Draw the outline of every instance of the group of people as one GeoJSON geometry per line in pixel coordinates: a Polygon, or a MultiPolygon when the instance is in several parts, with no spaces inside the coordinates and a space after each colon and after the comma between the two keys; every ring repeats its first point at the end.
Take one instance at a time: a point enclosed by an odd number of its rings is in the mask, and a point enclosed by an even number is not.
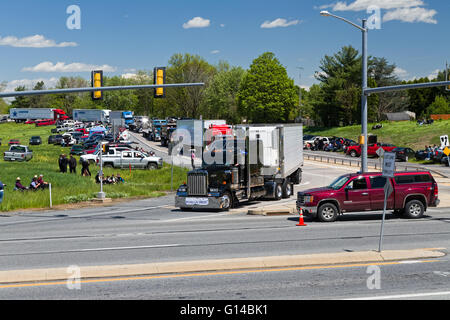
{"type": "Polygon", "coordinates": [[[65,154],[63,154],[61,155],[60,156],[58,162],[61,174],[62,173],[67,173],[68,171],[68,166],[71,174],[72,173],[76,174],[77,161],[76,160],[71,154],[69,159],[65,154]]]}
{"type": "MultiPolygon", "coordinates": [[[[77,160],[71,154],[69,158],[64,154],[61,154],[59,158],[58,162],[61,174],[62,173],[68,173],[68,167],[71,174],[75,174],[78,172],[76,171],[77,165],[77,160]]],[[[82,168],[81,173],[82,176],[91,176],[91,173],[89,169],[89,162],[87,161],[81,161],[82,168]]]]}
{"type": "Polygon", "coordinates": [[[23,186],[21,182],[21,178],[19,176],[16,180],[16,182],[14,190],[17,191],[25,191],[29,190],[32,191],[43,190],[49,188],[49,183],[44,181],[43,176],[43,175],[38,176],[36,174],[32,179],[29,186],[27,187],[23,186]]]}
{"type": "Polygon", "coordinates": [[[116,184],[125,183],[124,179],[122,178],[120,174],[109,176],[106,177],[106,178],[98,172],[95,178],[96,183],[100,184],[101,182],[104,184],[108,184],[112,185],[116,184]]]}
{"type": "Polygon", "coordinates": [[[429,161],[434,153],[439,150],[439,147],[437,145],[431,146],[426,146],[425,144],[425,148],[424,150],[427,155],[427,158],[425,160],[429,161]]]}

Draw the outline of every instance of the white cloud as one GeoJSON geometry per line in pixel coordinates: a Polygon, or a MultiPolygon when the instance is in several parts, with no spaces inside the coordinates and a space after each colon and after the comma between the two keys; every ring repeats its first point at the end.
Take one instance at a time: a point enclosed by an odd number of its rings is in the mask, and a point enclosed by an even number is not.
{"type": "Polygon", "coordinates": [[[210,25],[210,20],[202,18],[203,17],[196,17],[183,24],[183,28],[185,29],[196,28],[202,28],[209,27],[210,25]]]}
{"type": "Polygon", "coordinates": [[[399,67],[396,67],[394,71],[394,74],[398,77],[403,80],[405,80],[405,78],[409,75],[408,71],[405,70],[399,67]]]}
{"type": "Polygon", "coordinates": [[[300,20],[293,20],[289,22],[285,19],[281,18],[279,18],[272,21],[265,21],[261,26],[261,28],[272,28],[283,27],[287,27],[299,24],[300,22],[300,20]]]}
{"type": "Polygon", "coordinates": [[[28,89],[31,90],[37,83],[42,81],[45,83],[45,87],[47,88],[51,88],[55,87],[59,79],[55,77],[50,78],[27,79],[13,80],[8,82],[6,87],[4,91],[7,92],[13,92],[16,88],[20,86],[24,86],[28,89]]]}
{"type": "Polygon", "coordinates": [[[397,20],[404,22],[414,23],[417,22],[422,22],[432,24],[437,24],[437,20],[433,17],[437,14],[437,10],[430,10],[423,8],[418,7],[414,8],[402,8],[387,12],[384,16],[383,19],[384,22],[390,21],[397,20]]]}
{"type": "Polygon", "coordinates": [[[422,22],[432,24],[437,24],[437,20],[433,17],[438,13],[436,10],[425,8],[426,4],[423,0],[356,0],[352,2],[341,1],[331,4],[320,6],[319,9],[325,9],[330,8],[334,11],[365,11],[370,7],[376,7],[387,11],[383,17],[384,22],[397,20],[398,21],[413,23],[422,22]]]}
{"type": "Polygon", "coordinates": [[[429,80],[435,80],[438,76],[438,75],[441,70],[437,69],[435,70],[431,73],[431,74],[427,76],[429,80]]]}
{"type": "Polygon", "coordinates": [[[375,6],[387,10],[401,8],[407,8],[412,7],[423,6],[424,2],[421,0],[356,0],[349,4],[343,1],[338,1],[337,3],[323,6],[320,8],[331,8],[335,11],[365,11],[371,6],[375,6]]]}
{"type": "Polygon", "coordinates": [[[22,69],[22,72],[48,72],[46,73],[55,72],[89,72],[95,70],[102,70],[106,72],[116,72],[117,68],[107,65],[93,65],[82,63],[75,63],[67,64],[63,62],[58,62],[55,64],[48,62],[43,62],[33,67],[27,67],[22,69]]]}
{"type": "Polygon", "coordinates": [[[211,51],[211,54],[218,54],[221,52],[218,50],[215,50],[211,51]]]}
{"type": "Polygon", "coordinates": [[[43,35],[35,35],[31,36],[22,38],[13,37],[15,36],[0,37],[0,46],[6,46],[26,48],[50,48],[55,47],[59,48],[68,47],[75,47],[79,45],[74,42],[66,42],[56,43],[56,41],[50,39],[46,39],[43,35]]]}

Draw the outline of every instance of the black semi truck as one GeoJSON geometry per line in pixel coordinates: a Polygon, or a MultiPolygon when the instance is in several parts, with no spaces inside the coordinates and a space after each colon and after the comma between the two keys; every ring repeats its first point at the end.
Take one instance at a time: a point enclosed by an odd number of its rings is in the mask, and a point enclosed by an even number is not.
{"type": "Polygon", "coordinates": [[[279,199],[292,197],[294,190],[294,185],[300,184],[302,179],[303,153],[303,128],[301,124],[278,124],[273,125],[240,125],[233,128],[233,137],[227,137],[215,141],[204,150],[202,167],[189,172],[187,178],[187,183],[179,186],[175,199],[175,206],[183,210],[200,209],[215,209],[228,210],[237,206],[240,202],[261,199],[279,199]]]}

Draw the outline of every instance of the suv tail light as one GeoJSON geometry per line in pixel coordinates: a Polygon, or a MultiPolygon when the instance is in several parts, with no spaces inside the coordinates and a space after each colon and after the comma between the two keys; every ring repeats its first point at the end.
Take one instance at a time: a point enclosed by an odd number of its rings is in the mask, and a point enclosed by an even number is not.
{"type": "Polygon", "coordinates": [[[438,185],[436,182],[434,185],[434,196],[437,197],[438,197],[438,185]]]}

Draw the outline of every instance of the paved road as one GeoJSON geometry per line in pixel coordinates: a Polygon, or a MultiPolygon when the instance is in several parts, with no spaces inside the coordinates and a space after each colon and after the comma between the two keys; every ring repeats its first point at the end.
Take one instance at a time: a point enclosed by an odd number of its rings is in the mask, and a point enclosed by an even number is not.
{"type": "MultiPolygon", "coordinates": [[[[102,300],[118,299],[165,300],[178,300],[177,307],[165,311],[167,318],[175,318],[187,303],[198,305],[208,305],[207,302],[189,302],[189,300],[222,300],[224,305],[229,304],[226,300],[259,300],[257,304],[265,304],[264,300],[293,300],[362,299],[415,300],[450,300],[450,265],[448,257],[427,262],[407,263],[398,263],[371,265],[326,266],[318,268],[295,268],[284,270],[262,270],[232,273],[212,273],[149,277],[137,277],[130,279],[109,279],[98,282],[81,282],[78,290],[70,290],[64,282],[57,285],[34,285],[19,287],[0,288],[0,298],[5,299],[59,299],[102,300]],[[379,281],[374,277],[379,274],[379,281]]],[[[306,311],[305,305],[288,304],[291,313],[306,311]]],[[[165,305],[159,305],[161,310],[165,305]]],[[[221,315],[218,310],[215,315],[221,315]]]]}

